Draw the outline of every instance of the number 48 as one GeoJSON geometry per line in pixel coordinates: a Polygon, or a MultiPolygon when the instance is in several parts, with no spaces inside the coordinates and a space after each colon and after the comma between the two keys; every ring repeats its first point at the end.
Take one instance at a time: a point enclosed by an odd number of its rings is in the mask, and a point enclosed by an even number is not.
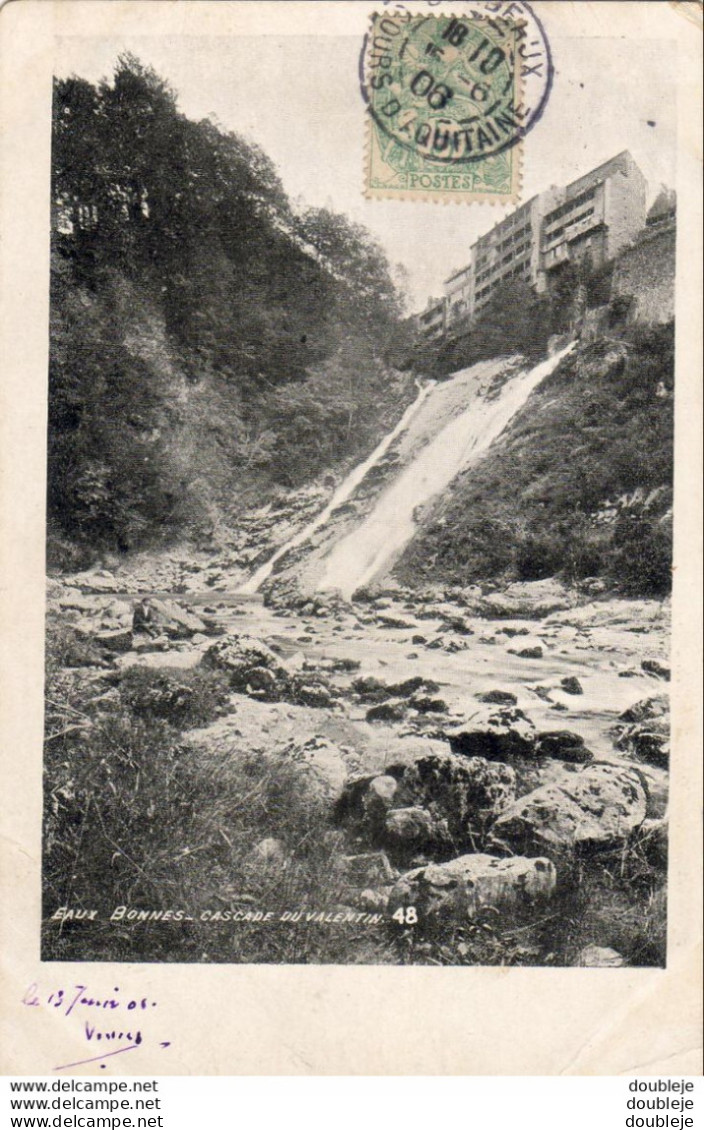
{"type": "Polygon", "coordinates": [[[392,914],[392,919],[402,925],[415,925],[418,921],[418,917],[416,909],[413,905],[406,907],[401,907],[392,914]]]}

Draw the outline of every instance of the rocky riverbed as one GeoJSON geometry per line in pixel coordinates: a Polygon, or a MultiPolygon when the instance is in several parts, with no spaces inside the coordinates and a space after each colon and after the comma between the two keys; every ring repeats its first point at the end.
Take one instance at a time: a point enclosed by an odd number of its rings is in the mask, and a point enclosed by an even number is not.
{"type": "MultiPolygon", "coordinates": [[[[354,605],[327,594],[279,608],[227,591],[226,568],[211,564],[201,586],[172,577],[172,592],[153,585],[166,574],[96,570],[49,582],[49,617],[64,624],[86,648],[80,663],[109,695],[133,667],[163,672],[216,671],[227,687],[227,699],[215,719],[182,735],[189,758],[240,757],[243,750],[294,765],[336,829],[335,866],[342,882],[335,913],[356,909],[410,928],[418,919],[453,931],[493,910],[515,925],[517,916],[558,917],[565,886],[596,857],[608,862],[633,850],[664,882],[669,744],[668,602],[610,599],[595,584],[573,592],[554,580],[495,587],[416,593],[393,588],[354,605]],[[152,598],[151,630],[134,630],[134,605],[143,594],[152,598]]],[[[593,927],[577,930],[568,961],[585,964],[638,964],[615,920],[600,913],[593,927]]],[[[283,873],[291,858],[291,845],[255,834],[250,847],[283,873]]],[[[528,959],[549,962],[549,945],[543,941],[528,959]]],[[[608,881],[597,885],[602,901],[608,881]]]]}

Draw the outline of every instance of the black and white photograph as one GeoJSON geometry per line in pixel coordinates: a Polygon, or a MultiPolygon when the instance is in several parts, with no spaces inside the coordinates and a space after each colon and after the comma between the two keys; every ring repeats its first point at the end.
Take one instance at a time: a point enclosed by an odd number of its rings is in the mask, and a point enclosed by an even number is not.
{"type": "Polygon", "coordinates": [[[52,962],[666,968],[677,201],[675,47],[669,42],[552,36],[551,4],[474,4],[383,6],[359,19],[360,34],[238,36],[192,38],[107,35],[56,39],[51,128],[51,237],[46,502],[46,602],[41,959],[52,962]]]}

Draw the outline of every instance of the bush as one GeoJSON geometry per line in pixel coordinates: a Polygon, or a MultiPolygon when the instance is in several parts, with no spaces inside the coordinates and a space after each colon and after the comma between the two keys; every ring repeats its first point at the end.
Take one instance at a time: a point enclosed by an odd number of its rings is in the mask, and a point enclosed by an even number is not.
{"type": "Polygon", "coordinates": [[[135,667],[129,668],[120,681],[120,698],[125,707],[138,719],[161,719],[180,729],[203,725],[217,717],[228,700],[229,692],[226,678],[218,672],[207,670],[178,671],[168,668],[135,667]]]}
{"type": "Polygon", "coordinates": [[[329,805],[312,789],[307,775],[283,752],[262,754],[235,744],[223,753],[183,744],[171,721],[194,724],[221,698],[218,680],[183,673],[139,672],[124,677],[119,693],[96,694],[95,685],[70,679],[52,667],[47,693],[52,709],[80,720],[79,726],[55,726],[48,731],[45,755],[43,897],[44,908],[43,953],[44,960],[291,962],[378,962],[392,959],[392,942],[382,927],[275,922],[285,910],[329,910],[337,907],[345,894],[334,863],[344,848],[329,822],[329,805]],[[200,914],[251,908],[273,911],[274,923],[202,922],[200,914]],[[180,912],[180,921],[109,921],[114,910],[121,906],[142,912],[180,912]],[[56,922],[50,917],[61,905],[99,911],[94,922],[56,922]],[[252,849],[267,836],[281,844],[281,858],[270,859],[252,849]]]}

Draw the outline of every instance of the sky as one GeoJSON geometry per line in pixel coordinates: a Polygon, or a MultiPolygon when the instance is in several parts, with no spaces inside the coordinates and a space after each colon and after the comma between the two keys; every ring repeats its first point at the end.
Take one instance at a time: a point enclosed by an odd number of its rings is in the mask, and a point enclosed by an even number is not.
{"type": "MultiPolygon", "coordinates": [[[[363,194],[364,109],[358,81],[359,35],[284,35],[260,36],[115,36],[108,38],[68,35],[56,40],[55,74],[77,74],[92,81],[111,76],[118,54],[130,51],[174,86],[182,112],[196,119],[213,116],[223,128],[231,129],[258,143],[275,163],[289,197],[302,206],[330,207],[367,226],[384,248],[392,264],[405,267],[411,312],[423,308],[428,297],[442,293],[443,279],[468,262],[470,244],[513,209],[496,205],[367,200],[363,194]]],[[[655,39],[550,37],[556,75],[546,111],[523,143],[523,201],[550,185],[569,182],[622,150],[629,149],[648,181],[651,201],[662,184],[675,185],[676,117],[674,43],[655,39]]],[[[548,5],[543,21],[550,30],[548,5]]]]}

